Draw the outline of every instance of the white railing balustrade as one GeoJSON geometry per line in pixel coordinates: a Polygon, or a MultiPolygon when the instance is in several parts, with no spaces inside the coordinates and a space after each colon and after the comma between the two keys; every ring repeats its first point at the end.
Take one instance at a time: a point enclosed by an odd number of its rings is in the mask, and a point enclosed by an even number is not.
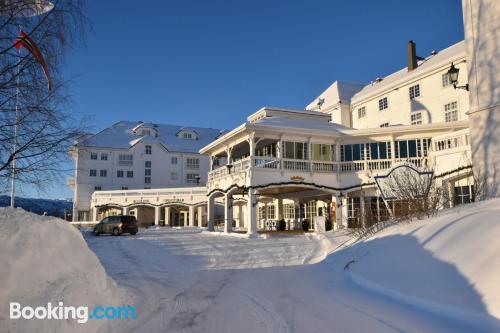
{"type": "MultiPolygon", "coordinates": [[[[253,156],[232,163],[231,174],[234,174],[247,171],[250,167],[258,169],[283,170],[288,170],[306,172],[331,173],[349,173],[356,172],[379,171],[390,169],[393,165],[393,160],[390,159],[340,162],[288,159],[273,157],[253,156]]],[[[225,177],[229,174],[228,170],[226,166],[221,167],[209,172],[209,181],[213,181],[225,177]]],[[[419,157],[417,158],[399,158],[394,160],[396,162],[406,162],[413,163],[416,167],[421,167],[425,166],[424,161],[427,157],[419,157]]]]}
{"type": "Polygon", "coordinates": [[[338,164],[335,162],[323,162],[313,161],[313,171],[316,172],[328,172],[326,173],[338,172],[338,164]]]}
{"type": "Polygon", "coordinates": [[[310,171],[310,161],[304,160],[284,159],[282,159],[283,163],[283,168],[287,170],[310,171]]]}
{"type": "Polygon", "coordinates": [[[260,168],[275,169],[279,169],[280,167],[280,160],[276,158],[272,157],[254,157],[254,166],[260,168]]]}

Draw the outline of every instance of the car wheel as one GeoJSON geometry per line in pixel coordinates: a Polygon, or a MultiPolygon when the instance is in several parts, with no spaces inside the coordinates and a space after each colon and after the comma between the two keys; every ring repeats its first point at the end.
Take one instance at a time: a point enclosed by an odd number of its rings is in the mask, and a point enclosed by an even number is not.
{"type": "Polygon", "coordinates": [[[118,236],[120,233],[118,228],[114,228],[112,232],[113,236],[118,236]]]}
{"type": "Polygon", "coordinates": [[[99,236],[100,234],[97,228],[96,227],[93,231],[93,232],[95,236],[99,236]]]}
{"type": "Polygon", "coordinates": [[[129,234],[134,235],[138,232],[132,232],[129,234]]]}

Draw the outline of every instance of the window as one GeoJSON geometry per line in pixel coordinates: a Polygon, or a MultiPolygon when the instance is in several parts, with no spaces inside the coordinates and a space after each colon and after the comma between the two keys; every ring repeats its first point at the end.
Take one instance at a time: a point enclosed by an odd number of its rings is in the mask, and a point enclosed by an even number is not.
{"type": "Polygon", "coordinates": [[[151,177],[146,176],[144,179],[144,181],[146,184],[150,184],[151,182],[151,177]]]}
{"type": "Polygon", "coordinates": [[[312,159],[316,161],[335,161],[335,145],[325,144],[312,144],[312,159]]]}
{"type": "Polygon", "coordinates": [[[414,113],[416,114],[411,114],[411,125],[415,125],[422,124],[422,114],[420,113],[414,113]]]}
{"type": "Polygon", "coordinates": [[[108,160],[108,154],[106,153],[101,153],[101,160],[108,160]]]}
{"type": "Polygon", "coordinates": [[[314,218],[317,214],[317,208],[316,201],[308,201],[306,205],[306,218],[311,222],[311,226],[313,224],[312,221],[314,221],[314,218]]]}
{"type": "Polygon", "coordinates": [[[473,202],[474,189],[473,185],[466,185],[464,186],[455,186],[454,189],[454,205],[466,204],[469,203],[473,202]]]}
{"type": "Polygon", "coordinates": [[[107,177],[107,170],[100,170],[100,177],[107,177]]]}
{"type": "Polygon", "coordinates": [[[395,141],[396,147],[396,158],[406,158],[423,157],[427,156],[430,139],[417,139],[415,140],[405,140],[395,141]]]}
{"type": "Polygon", "coordinates": [[[366,107],[364,106],[359,108],[358,109],[358,119],[365,117],[366,117],[366,107]]]}
{"type": "Polygon", "coordinates": [[[380,127],[389,127],[390,126],[388,122],[380,124],[380,127]]]}
{"type": "Polygon", "coordinates": [[[381,111],[388,108],[388,99],[389,98],[385,97],[379,100],[379,110],[381,111]]]}
{"type": "Polygon", "coordinates": [[[96,177],[97,175],[97,170],[95,169],[90,169],[90,174],[89,172],[90,177],[96,177]]]}
{"type": "Polygon", "coordinates": [[[186,163],[186,167],[189,169],[199,169],[199,159],[197,158],[187,158],[186,163]]]}
{"type": "Polygon", "coordinates": [[[117,170],[117,177],[119,178],[123,178],[124,176],[124,171],[122,170],[117,170]]]}
{"type": "Polygon", "coordinates": [[[391,142],[371,142],[373,143],[351,144],[341,145],[340,150],[340,159],[342,162],[349,161],[365,160],[390,159],[391,157],[391,142]]]}
{"type": "Polygon", "coordinates": [[[171,157],[171,164],[177,164],[178,162],[178,158],[174,156],[175,157],[171,157]]]}
{"type": "Polygon", "coordinates": [[[295,205],[293,204],[284,204],[283,207],[284,218],[287,219],[294,219],[295,217],[295,205]]]}
{"type": "Polygon", "coordinates": [[[198,183],[199,175],[196,173],[190,173],[186,174],[186,183],[191,184],[196,184],[198,183]]]}
{"type": "Polygon", "coordinates": [[[409,88],[409,95],[410,99],[413,99],[420,96],[420,87],[418,83],[417,85],[411,86],[409,88]]]}
{"type": "Polygon", "coordinates": [[[94,189],[96,191],[101,191],[102,189],[102,187],[100,186],[95,186],[94,189]]]}
{"type": "Polygon", "coordinates": [[[170,177],[171,180],[176,180],[178,179],[178,175],[177,172],[171,172],[170,177]]]}
{"type": "Polygon", "coordinates": [[[448,103],[444,105],[445,117],[445,121],[448,122],[458,121],[458,105],[457,101],[453,101],[455,102],[448,103]]]}
{"type": "Polygon", "coordinates": [[[444,73],[443,75],[442,73],[442,87],[446,87],[452,84],[451,83],[450,77],[448,73],[444,73]]]}
{"type": "Polygon", "coordinates": [[[97,160],[98,158],[98,154],[96,153],[91,152],[90,156],[91,160],[97,160]]]}
{"type": "Polygon", "coordinates": [[[130,188],[126,187],[121,187],[121,190],[127,190],[130,188]]]}
{"type": "Polygon", "coordinates": [[[256,149],[255,152],[256,156],[275,157],[277,156],[277,144],[270,144],[256,149]]]}
{"type": "Polygon", "coordinates": [[[119,154],[118,165],[123,166],[129,166],[133,165],[133,155],[129,154],[119,154]]]}
{"type": "Polygon", "coordinates": [[[271,204],[266,206],[266,215],[267,219],[271,219],[271,220],[275,219],[275,206],[271,204]]]}
{"type": "Polygon", "coordinates": [[[360,221],[361,213],[361,209],[360,198],[358,197],[350,197],[348,198],[347,199],[347,206],[348,224],[348,228],[357,228],[361,227],[361,219],[360,221]]]}
{"type": "Polygon", "coordinates": [[[151,155],[152,153],[152,146],[150,145],[145,145],[145,154],[151,155]]]}
{"type": "Polygon", "coordinates": [[[305,142],[292,142],[284,141],[283,144],[283,154],[284,158],[290,159],[294,159],[307,160],[308,158],[307,143],[305,142]]]}
{"type": "Polygon", "coordinates": [[[148,130],[143,129],[141,132],[141,135],[145,136],[143,135],[151,136],[151,132],[152,131],[148,130]]]}
{"type": "Polygon", "coordinates": [[[183,134],[183,138],[186,139],[191,139],[193,138],[192,133],[184,132],[183,134]]]}
{"type": "Polygon", "coordinates": [[[145,161],[145,168],[151,168],[151,161],[145,161]]]}
{"type": "Polygon", "coordinates": [[[145,169],[145,176],[151,176],[151,169],[145,169]]]}
{"type": "Polygon", "coordinates": [[[127,178],[133,178],[133,171],[127,171],[127,178]]]}

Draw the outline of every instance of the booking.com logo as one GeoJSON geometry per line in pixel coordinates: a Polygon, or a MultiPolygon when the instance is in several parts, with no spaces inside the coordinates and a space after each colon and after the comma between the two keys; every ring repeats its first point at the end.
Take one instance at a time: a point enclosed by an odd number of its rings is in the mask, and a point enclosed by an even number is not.
{"type": "Polygon", "coordinates": [[[49,301],[46,306],[39,306],[35,307],[27,306],[21,306],[21,304],[17,302],[10,302],[10,319],[17,319],[62,320],[74,319],[81,324],[85,323],[89,320],[95,320],[109,319],[113,320],[118,319],[132,320],[136,319],[136,310],[134,306],[96,306],[91,310],[86,306],[65,306],[63,302],[59,302],[55,306],[49,301]]]}

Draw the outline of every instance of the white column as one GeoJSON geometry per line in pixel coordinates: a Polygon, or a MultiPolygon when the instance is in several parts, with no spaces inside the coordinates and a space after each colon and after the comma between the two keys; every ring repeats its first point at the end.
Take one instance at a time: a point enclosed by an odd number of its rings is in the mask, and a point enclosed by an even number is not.
{"type": "Polygon", "coordinates": [[[214,231],[214,226],[215,208],[214,196],[209,196],[207,202],[207,230],[210,231],[214,231]]]}
{"type": "Polygon", "coordinates": [[[154,208],[155,210],[155,215],[154,224],[157,225],[159,224],[160,216],[160,207],[156,207],[154,208]]]}
{"type": "Polygon", "coordinates": [[[232,231],[233,217],[233,202],[232,195],[230,192],[225,194],[225,200],[224,207],[225,215],[224,232],[229,233],[232,231]]]}
{"type": "Polygon", "coordinates": [[[248,191],[247,210],[247,233],[251,236],[256,236],[257,234],[257,208],[258,208],[254,189],[249,189],[248,191]]]}
{"type": "Polygon", "coordinates": [[[129,207],[123,207],[122,210],[122,214],[125,215],[129,215],[130,211],[129,207]]]}
{"type": "Polygon", "coordinates": [[[202,228],[203,216],[203,206],[199,206],[197,209],[197,219],[198,227],[202,228]]]}
{"type": "Polygon", "coordinates": [[[283,203],[283,199],[279,198],[281,199],[276,200],[278,201],[278,213],[277,215],[278,221],[284,219],[283,203]]]}
{"type": "Polygon", "coordinates": [[[348,227],[348,206],[347,201],[348,203],[348,199],[347,197],[343,197],[342,200],[342,211],[341,218],[342,216],[342,221],[341,223],[342,227],[348,227]]]}
{"type": "Polygon", "coordinates": [[[170,207],[165,207],[165,225],[167,226],[171,226],[170,213],[170,207]]]}
{"type": "Polygon", "coordinates": [[[365,200],[364,196],[361,196],[360,199],[360,211],[361,217],[360,217],[363,229],[366,225],[366,213],[365,200]]]}
{"type": "Polygon", "coordinates": [[[238,205],[238,227],[244,227],[244,216],[243,205],[238,205]]]}
{"type": "Polygon", "coordinates": [[[194,227],[195,215],[195,207],[193,206],[189,206],[189,225],[190,227],[194,227]]]}
{"type": "Polygon", "coordinates": [[[98,209],[99,208],[95,207],[93,209],[93,220],[94,222],[98,222],[98,209]]]}
{"type": "Polygon", "coordinates": [[[184,210],[180,213],[182,214],[183,226],[184,227],[186,227],[188,224],[188,220],[187,218],[188,212],[184,210]]]}

